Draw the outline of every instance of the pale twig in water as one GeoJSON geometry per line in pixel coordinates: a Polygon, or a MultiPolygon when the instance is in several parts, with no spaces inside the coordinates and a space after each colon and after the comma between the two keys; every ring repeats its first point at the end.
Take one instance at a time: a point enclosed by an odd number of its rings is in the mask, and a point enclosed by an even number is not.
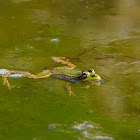
{"type": "Polygon", "coordinates": [[[136,64],[140,63],[140,61],[137,61],[129,63],[124,62],[120,62],[115,65],[121,65],[121,64],[125,65],[129,65],[136,64]]]}

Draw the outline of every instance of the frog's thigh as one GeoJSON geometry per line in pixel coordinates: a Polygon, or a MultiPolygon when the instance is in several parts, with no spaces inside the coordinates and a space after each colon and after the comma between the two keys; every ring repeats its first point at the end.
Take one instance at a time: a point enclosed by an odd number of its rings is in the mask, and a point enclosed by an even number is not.
{"type": "Polygon", "coordinates": [[[71,87],[71,83],[67,83],[64,87],[69,94],[71,97],[71,95],[75,96],[76,95],[72,92],[71,87]]]}
{"type": "Polygon", "coordinates": [[[69,63],[65,57],[51,57],[51,59],[58,63],[65,65],[66,65],[65,68],[70,69],[74,69],[75,67],[75,65],[70,62],[69,63]]]}

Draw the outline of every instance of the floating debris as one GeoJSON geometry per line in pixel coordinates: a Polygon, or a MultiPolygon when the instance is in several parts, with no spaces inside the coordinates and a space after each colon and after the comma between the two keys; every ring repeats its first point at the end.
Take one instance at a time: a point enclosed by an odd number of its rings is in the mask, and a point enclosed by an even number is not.
{"type": "Polygon", "coordinates": [[[3,68],[1,69],[0,70],[0,76],[1,76],[9,72],[9,70],[3,68]]]}
{"type": "Polygon", "coordinates": [[[81,124],[78,124],[72,127],[73,129],[78,130],[83,130],[88,129],[99,128],[93,125],[87,123],[89,122],[85,121],[81,124]]]}
{"type": "Polygon", "coordinates": [[[21,74],[11,74],[7,77],[10,78],[22,78],[24,76],[21,74]]]}
{"type": "Polygon", "coordinates": [[[88,123],[88,121],[83,121],[83,123],[88,123]]]}
{"type": "Polygon", "coordinates": [[[43,33],[45,31],[38,31],[39,34],[43,33]]]}
{"type": "Polygon", "coordinates": [[[101,136],[97,135],[99,136],[89,133],[88,131],[83,131],[81,134],[86,138],[92,140],[113,140],[113,138],[106,136],[101,136]]]}
{"type": "Polygon", "coordinates": [[[43,39],[44,38],[37,37],[32,39],[32,40],[38,41],[42,41],[43,39]]]}
{"type": "Polygon", "coordinates": [[[33,46],[28,47],[31,49],[33,49],[33,46]]]}
{"type": "Polygon", "coordinates": [[[45,129],[55,129],[57,127],[55,126],[60,126],[60,124],[49,124],[49,126],[45,129]]]}
{"type": "Polygon", "coordinates": [[[16,48],[13,50],[18,51],[19,51],[19,48],[16,48]]]}
{"type": "Polygon", "coordinates": [[[55,126],[51,126],[47,127],[47,129],[55,129],[57,127],[55,126]]]}
{"type": "Polygon", "coordinates": [[[50,42],[54,43],[58,43],[60,41],[57,39],[51,39],[50,42]]]}

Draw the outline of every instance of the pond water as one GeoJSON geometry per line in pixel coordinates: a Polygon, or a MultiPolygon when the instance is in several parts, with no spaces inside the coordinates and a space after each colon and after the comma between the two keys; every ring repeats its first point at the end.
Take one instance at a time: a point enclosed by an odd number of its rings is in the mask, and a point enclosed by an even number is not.
{"type": "Polygon", "coordinates": [[[123,0],[119,1],[113,0],[76,0],[48,0],[0,0],[0,69],[2,68],[26,71],[37,74],[43,70],[55,67],[61,65],[50,60],[50,56],[63,56],[68,58],[72,63],[76,65],[76,68],[86,70],[92,68],[100,75],[105,82],[99,86],[95,85],[86,85],[78,83],[72,85],[72,90],[76,96],[69,96],[63,86],[69,82],[52,77],[41,79],[32,79],[24,78],[14,79],[8,78],[12,88],[10,92],[6,86],[3,86],[3,82],[0,78],[0,139],[3,140],[60,140],[86,140],[90,139],[97,140],[136,140],[140,139],[140,14],[140,0],[123,0]]]}

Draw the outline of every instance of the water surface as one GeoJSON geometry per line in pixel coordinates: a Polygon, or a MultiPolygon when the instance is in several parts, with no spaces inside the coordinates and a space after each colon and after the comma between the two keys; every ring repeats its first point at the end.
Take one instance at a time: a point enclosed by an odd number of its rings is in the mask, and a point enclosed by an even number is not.
{"type": "Polygon", "coordinates": [[[10,92],[7,87],[2,85],[3,81],[0,79],[0,130],[0,139],[5,140],[51,140],[55,139],[68,140],[74,139],[75,140],[96,139],[97,137],[101,139],[128,140],[135,140],[140,139],[140,62],[140,11],[140,2],[137,0],[128,0],[114,1],[104,0],[100,1],[94,0],[71,0],[67,1],[63,0],[54,0],[50,1],[40,0],[0,0],[0,68],[28,71],[32,73],[38,73],[46,69],[61,65],[50,60],[50,56],[64,56],[69,58],[71,62],[75,64],[76,68],[86,70],[92,68],[100,75],[105,82],[99,86],[86,85],[78,83],[72,85],[72,90],[76,96],[69,96],[63,86],[69,82],[52,77],[34,80],[25,78],[15,79],[9,79],[12,89],[10,92]],[[54,43],[49,41],[52,39],[58,39],[59,41],[54,43]]]}

